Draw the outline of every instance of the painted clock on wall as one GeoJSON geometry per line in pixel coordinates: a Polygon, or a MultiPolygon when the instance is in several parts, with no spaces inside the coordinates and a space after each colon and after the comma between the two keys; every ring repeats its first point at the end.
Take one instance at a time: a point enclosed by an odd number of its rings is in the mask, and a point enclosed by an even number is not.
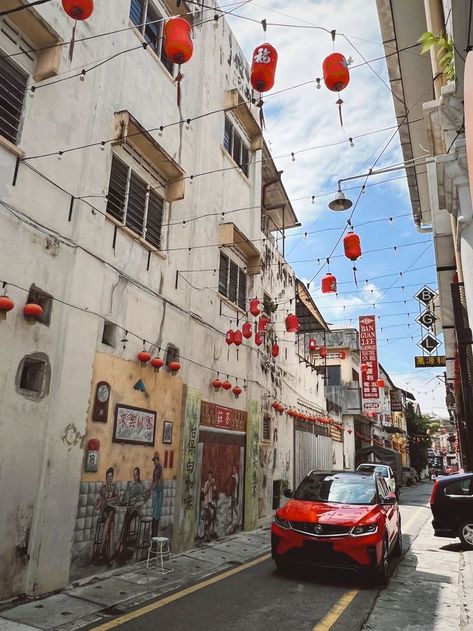
{"type": "Polygon", "coordinates": [[[100,422],[107,422],[108,418],[108,410],[110,398],[110,385],[104,381],[97,382],[94,404],[92,415],[92,420],[100,422]]]}

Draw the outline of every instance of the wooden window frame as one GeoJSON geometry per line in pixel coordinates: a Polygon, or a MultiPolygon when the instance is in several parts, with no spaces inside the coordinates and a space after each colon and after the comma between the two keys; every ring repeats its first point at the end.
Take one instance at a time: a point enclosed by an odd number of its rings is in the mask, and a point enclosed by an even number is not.
{"type": "Polygon", "coordinates": [[[250,149],[249,145],[228,115],[225,115],[223,145],[226,152],[230,155],[232,159],[238,166],[246,178],[249,178],[250,154],[250,149]]]}

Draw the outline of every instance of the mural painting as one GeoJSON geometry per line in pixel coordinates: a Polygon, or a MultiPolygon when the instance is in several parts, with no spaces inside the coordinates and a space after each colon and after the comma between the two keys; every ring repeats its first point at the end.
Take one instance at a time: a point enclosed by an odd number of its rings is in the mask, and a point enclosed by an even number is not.
{"type": "Polygon", "coordinates": [[[199,513],[195,539],[196,544],[204,543],[234,533],[243,527],[243,508],[246,412],[221,407],[211,403],[202,401],[199,438],[199,460],[200,482],[199,513]]]}
{"type": "Polygon", "coordinates": [[[256,528],[258,519],[258,495],[259,475],[260,471],[259,460],[260,429],[261,417],[261,407],[258,401],[253,400],[249,402],[246,442],[247,455],[246,464],[245,501],[245,517],[244,528],[250,530],[256,528]]]}

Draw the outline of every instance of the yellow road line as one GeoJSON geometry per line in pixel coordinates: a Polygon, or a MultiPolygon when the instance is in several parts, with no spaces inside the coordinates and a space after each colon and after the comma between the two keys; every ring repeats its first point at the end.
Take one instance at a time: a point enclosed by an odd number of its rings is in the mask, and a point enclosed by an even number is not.
{"type": "Polygon", "coordinates": [[[425,505],[426,506],[422,506],[415,511],[413,515],[409,518],[407,522],[402,524],[402,529],[404,532],[409,529],[409,527],[413,524],[417,517],[423,510],[427,509],[431,510],[429,506],[425,505]]]}
{"type": "Polygon", "coordinates": [[[271,558],[271,555],[268,553],[254,560],[236,568],[227,571],[221,574],[212,577],[200,583],[191,586],[162,599],[151,603],[145,606],[107,622],[93,628],[94,631],[105,631],[122,625],[130,621],[140,617],[182,598],[243,571],[271,558]]]}
{"type": "Polygon", "coordinates": [[[341,616],[360,591],[361,590],[355,589],[344,594],[335,604],[318,624],[314,626],[312,631],[329,631],[341,616]]]}

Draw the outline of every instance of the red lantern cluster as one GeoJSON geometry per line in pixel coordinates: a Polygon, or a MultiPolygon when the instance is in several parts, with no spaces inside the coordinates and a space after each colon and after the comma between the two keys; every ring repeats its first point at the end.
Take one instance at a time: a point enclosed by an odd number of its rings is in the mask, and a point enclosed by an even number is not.
{"type": "Polygon", "coordinates": [[[358,235],[353,232],[349,232],[343,239],[344,250],[345,256],[349,259],[353,261],[357,260],[362,254],[360,239],[358,235]]]}
{"type": "Polygon", "coordinates": [[[173,17],[166,21],[164,28],[164,51],[167,59],[171,62],[179,65],[187,62],[191,59],[193,52],[193,45],[191,37],[191,26],[189,22],[182,17],[173,17]]]}
{"type": "Polygon", "coordinates": [[[276,49],[270,43],[265,43],[256,47],[253,53],[250,76],[250,81],[253,88],[259,92],[265,92],[269,90],[273,87],[275,80],[275,75],[278,57],[276,49]]]}
{"type": "Polygon", "coordinates": [[[286,330],[286,331],[290,333],[297,333],[300,327],[299,321],[297,316],[293,314],[289,314],[286,318],[285,322],[286,330]]]}
{"type": "Polygon", "coordinates": [[[80,20],[80,21],[88,19],[92,15],[94,7],[94,3],[93,0],[62,0],[62,5],[64,10],[68,16],[75,20],[80,20]]]}
{"type": "Polygon", "coordinates": [[[337,282],[335,276],[329,272],[322,277],[321,286],[321,290],[323,294],[331,293],[335,293],[337,290],[337,282]]]}
{"type": "Polygon", "coordinates": [[[323,76],[326,87],[331,91],[335,92],[339,92],[346,88],[350,81],[350,77],[347,60],[341,53],[333,53],[323,60],[323,76]]]}

